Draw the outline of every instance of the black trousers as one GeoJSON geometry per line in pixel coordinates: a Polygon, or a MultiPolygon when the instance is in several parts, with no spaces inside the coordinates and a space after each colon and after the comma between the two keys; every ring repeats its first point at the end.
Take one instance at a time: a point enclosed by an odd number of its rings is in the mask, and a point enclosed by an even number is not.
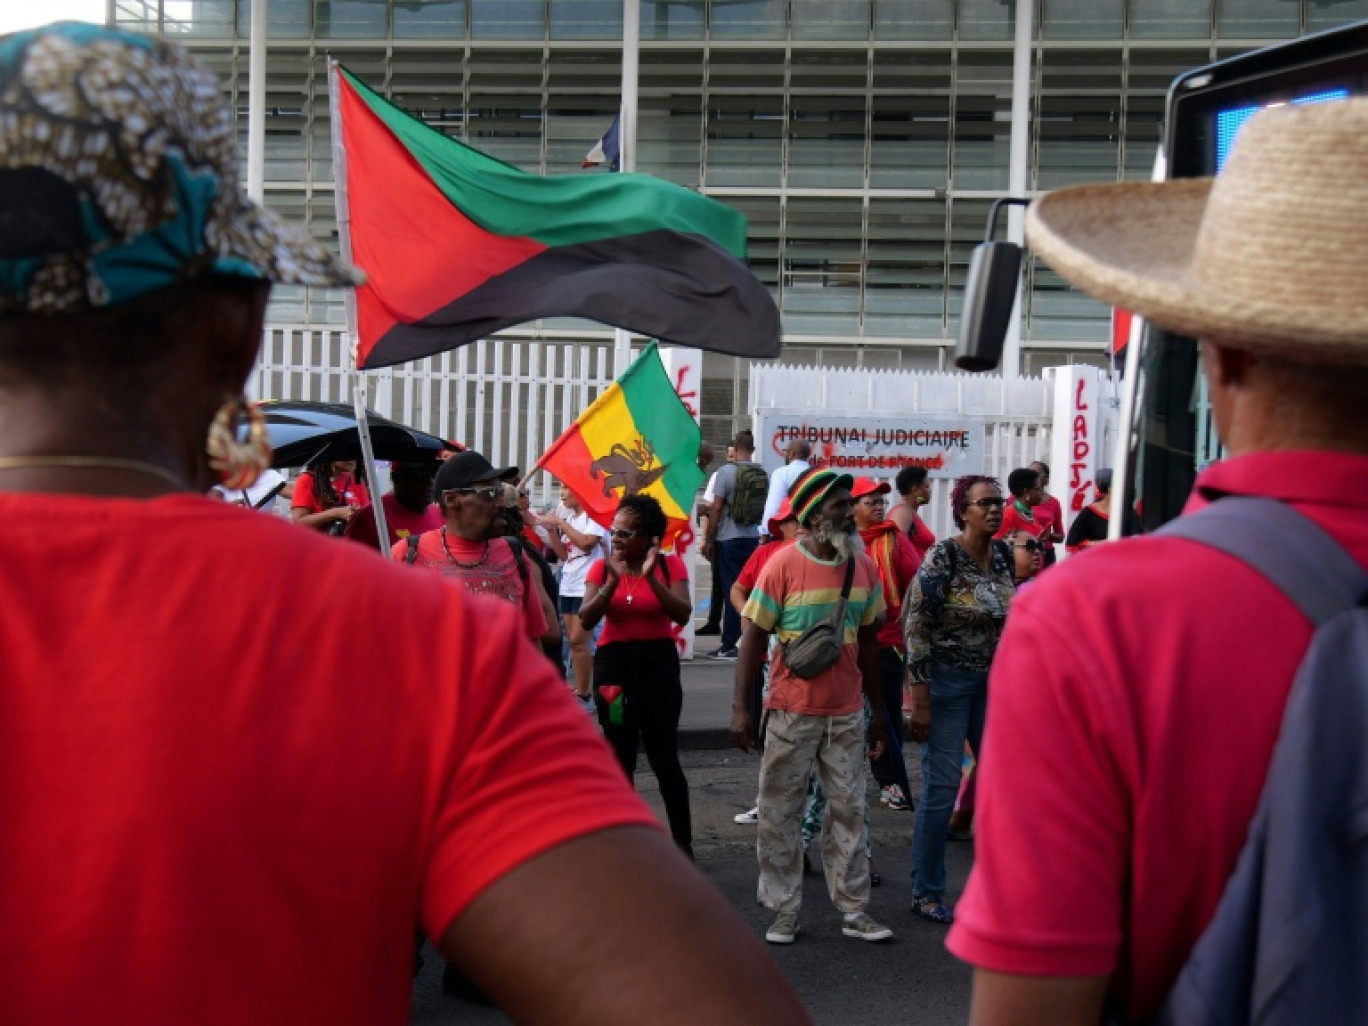
{"type": "Polygon", "coordinates": [[[874,775],[881,788],[897,783],[910,803],[912,799],[903,752],[903,729],[904,719],[902,707],[905,663],[897,650],[891,647],[881,647],[879,651],[880,681],[887,719],[888,736],[884,753],[880,759],[871,761],[874,775]]]}
{"type": "Polygon", "coordinates": [[[728,597],[723,594],[722,579],[715,559],[712,564],[711,592],[709,610],[704,626],[711,630],[720,630],[724,603],[729,601],[728,597]]]}
{"type": "Polygon", "coordinates": [[[633,780],[637,762],[638,736],[657,779],[673,839],[679,847],[692,856],[691,816],[688,784],[678,755],[678,730],[682,704],[682,692],[678,654],[672,638],[643,641],[623,641],[600,645],[594,656],[593,682],[597,712],[601,727],[629,781],[633,780]],[[622,723],[613,723],[610,704],[604,698],[599,688],[613,684],[623,688],[622,723]]]}

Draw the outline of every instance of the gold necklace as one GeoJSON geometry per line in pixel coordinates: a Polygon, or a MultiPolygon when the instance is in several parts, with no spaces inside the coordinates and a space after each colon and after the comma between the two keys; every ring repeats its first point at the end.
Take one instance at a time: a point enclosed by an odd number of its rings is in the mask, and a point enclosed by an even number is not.
{"type": "Polygon", "coordinates": [[[184,491],[188,487],[180,476],[166,468],[149,462],[129,458],[74,455],[47,455],[43,456],[20,456],[0,457],[0,470],[47,469],[57,468],[122,470],[157,477],[184,491]]]}

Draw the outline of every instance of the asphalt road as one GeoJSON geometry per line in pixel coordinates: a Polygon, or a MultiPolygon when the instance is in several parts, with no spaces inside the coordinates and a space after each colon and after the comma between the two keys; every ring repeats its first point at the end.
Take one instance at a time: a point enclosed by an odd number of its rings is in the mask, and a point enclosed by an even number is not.
{"type": "MultiPolygon", "coordinates": [[[[874,890],[869,913],[895,930],[894,940],[876,944],[845,938],[840,931],[840,917],[828,899],[820,871],[806,879],[798,942],[788,947],[766,946],[818,1026],[871,1026],[961,1023],[967,1020],[970,972],[943,948],[945,929],[911,915],[908,882],[913,815],[880,806],[871,780],[872,820],[875,865],[884,882],[874,890]]],[[[755,901],[754,828],[734,825],[732,815],[753,805],[759,758],[726,751],[685,751],[682,757],[691,785],[697,864],[759,936],[771,918],[755,901]]],[[[424,969],[415,982],[411,1023],[426,1026],[460,1023],[481,1026],[508,1022],[499,1011],[441,994],[440,960],[429,950],[424,969]]],[[[957,899],[972,860],[972,845],[950,844],[947,858],[951,900],[957,899]]],[[[645,767],[636,776],[640,793],[664,817],[654,778],[645,767]]],[[[920,779],[914,765],[910,769],[915,789],[920,779]]]]}

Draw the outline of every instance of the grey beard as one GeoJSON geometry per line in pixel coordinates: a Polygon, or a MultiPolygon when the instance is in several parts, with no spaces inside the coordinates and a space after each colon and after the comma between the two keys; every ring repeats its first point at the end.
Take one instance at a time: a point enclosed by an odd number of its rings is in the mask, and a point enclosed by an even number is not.
{"type": "Polygon", "coordinates": [[[848,527],[834,525],[824,520],[819,520],[811,533],[818,543],[829,544],[835,549],[839,561],[843,562],[854,555],[865,551],[864,543],[852,524],[848,527]]]}

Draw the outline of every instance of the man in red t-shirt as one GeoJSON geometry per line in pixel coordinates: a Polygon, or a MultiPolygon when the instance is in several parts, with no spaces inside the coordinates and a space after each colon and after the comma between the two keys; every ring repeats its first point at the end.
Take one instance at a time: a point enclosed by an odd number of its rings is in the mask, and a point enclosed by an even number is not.
{"type": "MultiPolygon", "coordinates": [[[[388,538],[386,550],[409,537],[440,528],[443,522],[441,512],[433,501],[433,482],[439,463],[433,460],[396,462],[391,467],[392,491],[381,498],[386,522],[388,538]]],[[[357,510],[347,524],[345,536],[375,550],[379,549],[378,535],[374,504],[369,504],[357,510]]]]}
{"type": "MultiPolygon", "coordinates": [[[[1259,802],[1293,678],[1312,634],[1307,620],[1276,586],[1240,561],[1202,544],[1160,534],[1105,545],[1044,575],[1014,602],[990,677],[986,757],[980,767],[977,861],[948,939],[950,950],[975,965],[974,1024],[1097,1026],[1110,997],[1133,1023],[1153,1017],[1217,908],[1259,802]]],[[[1216,428],[1229,456],[1199,475],[1188,510],[1225,495],[1268,496],[1287,503],[1331,534],[1358,563],[1368,568],[1368,424],[1361,412],[1368,385],[1368,294],[1361,277],[1368,254],[1368,192],[1360,170],[1368,160],[1368,100],[1255,113],[1241,130],[1223,173],[1216,180],[1073,187],[1035,201],[1027,216],[1027,236],[1038,255],[1074,284],[1156,323],[1201,338],[1201,358],[1216,428]],[[1204,245],[1202,241],[1239,237],[1240,246],[1204,245]],[[1304,258],[1267,260],[1292,249],[1304,258]]]]}
{"type": "Polygon", "coordinates": [[[0,227],[0,748],[0,1020],[32,1026],[89,1023],[383,1026],[408,1022],[415,924],[503,1005],[511,1021],[590,1025],[807,1022],[777,970],[718,892],[679,855],[533,647],[513,610],[319,535],[201,496],[215,482],[238,492],[270,461],[261,414],[242,394],[260,349],[271,279],[312,288],[357,286],[363,278],[305,232],[251,202],[239,189],[232,113],[214,76],[181,48],[141,34],[66,22],[5,37],[0,52],[0,227]],[[72,102],[91,81],[118,84],[117,104],[72,102]]]}
{"type": "Polygon", "coordinates": [[[528,638],[539,641],[553,633],[531,574],[539,571],[524,554],[503,537],[491,537],[496,512],[502,505],[504,477],[516,473],[516,468],[495,469],[481,453],[469,450],[453,454],[437,472],[433,486],[443,518],[443,526],[420,535],[416,543],[408,539],[393,546],[392,557],[396,562],[411,564],[458,582],[471,594],[489,595],[521,609],[528,638]]]}

